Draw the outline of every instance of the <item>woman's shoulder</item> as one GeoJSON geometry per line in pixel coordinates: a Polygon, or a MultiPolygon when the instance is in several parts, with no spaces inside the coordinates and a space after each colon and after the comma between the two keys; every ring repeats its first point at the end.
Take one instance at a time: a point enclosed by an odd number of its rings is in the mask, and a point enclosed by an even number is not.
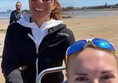
{"type": "Polygon", "coordinates": [[[73,35],[73,33],[71,29],[67,27],[67,25],[66,24],[62,24],[63,27],[64,28],[60,30],[61,33],[70,34],[68,35],[73,35]]]}
{"type": "Polygon", "coordinates": [[[20,24],[16,22],[17,23],[13,23],[9,25],[8,24],[7,32],[12,33],[17,33],[15,34],[24,32],[28,31],[29,28],[24,27],[20,25],[20,24]]]}
{"type": "Polygon", "coordinates": [[[25,29],[27,28],[23,26],[16,22],[17,23],[13,23],[7,26],[9,27],[6,29],[15,30],[21,29],[25,29]]]}
{"type": "Polygon", "coordinates": [[[58,32],[58,34],[65,36],[70,43],[73,43],[75,40],[74,34],[73,34],[72,30],[65,26],[65,27],[58,32]]]}

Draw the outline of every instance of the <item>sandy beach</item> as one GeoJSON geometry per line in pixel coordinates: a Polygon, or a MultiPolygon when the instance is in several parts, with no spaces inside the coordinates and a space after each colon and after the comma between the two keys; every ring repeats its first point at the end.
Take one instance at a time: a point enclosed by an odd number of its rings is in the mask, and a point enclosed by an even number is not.
{"type": "MultiPolygon", "coordinates": [[[[90,18],[79,19],[73,18],[66,18],[61,20],[63,20],[66,25],[67,23],[68,28],[70,28],[73,32],[75,36],[76,40],[84,39],[88,38],[87,39],[89,38],[98,37],[104,38],[112,42],[113,42],[116,47],[117,54],[118,52],[118,42],[117,44],[118,40],[118,15],[115,16],[105,16],[90,18]]],[[[0,55],[2,54],[3,46],[4,39],[5,35],[5,32],[0,32],[0,55]]],[[[4,19],[1,19],[0,22],[0,30],[5,29],[7,29],[8,24],[8,20],[4,19]]],[[[4,83],[4,80],[1,72],[0,73],[0,83],[4,83]]],[[[1,62],[1,57],[0,60],[1,62]]],[[[1,71],[1,69],[0,70],[1,71]]]]}

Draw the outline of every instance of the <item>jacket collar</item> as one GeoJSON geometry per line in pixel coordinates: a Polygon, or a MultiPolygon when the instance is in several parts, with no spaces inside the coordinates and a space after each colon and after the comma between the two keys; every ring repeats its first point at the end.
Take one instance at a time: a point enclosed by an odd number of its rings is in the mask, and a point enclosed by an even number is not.
{"type": "MultiPolygon", "coordinates": [[[[36,26],[38,25],[34,22],[30,22],[31,14],[28,14],[26,15],[19,20],[18,23],[23,26],[29,28],[34,29],[38,29],[39,27],[39,26],[36,26]]],[[[44,29],[48,29],[47,30],[51,28],[60,24],[63,24],[63,21],[59,20],[51,19],[50,21],[46,22],[45,22],[41,25],[40,28],[44,29]]]]}

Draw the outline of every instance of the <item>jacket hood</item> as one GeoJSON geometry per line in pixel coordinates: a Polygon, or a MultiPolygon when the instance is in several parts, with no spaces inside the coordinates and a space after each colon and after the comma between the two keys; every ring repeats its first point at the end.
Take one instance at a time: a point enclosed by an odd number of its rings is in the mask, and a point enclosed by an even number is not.
{"type": "MultiPolygon", "coordinates": [[[[37,24],[34,22],[30,22],[31,14],[28,14],[23,17],[18,21],[17,22],[21,25],[25,27],[32,28],[30,29],[35,29],[39,28],[37,24]]],[[[51,19],[50,21],[46,22],[45,22],[40,26],[40,30],[41,28],[44,29],[48,29],[52,27],[56,26],[60,24],[63,24],[63,21],[59,20],[51,19]]]]}

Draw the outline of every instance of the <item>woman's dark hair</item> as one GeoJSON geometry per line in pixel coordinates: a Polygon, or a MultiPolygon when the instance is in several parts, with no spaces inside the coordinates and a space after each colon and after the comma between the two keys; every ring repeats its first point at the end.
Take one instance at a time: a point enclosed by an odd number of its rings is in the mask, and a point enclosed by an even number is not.
{"type": "Polygon", "coordinates": [[[51,14],[51,18],[55,19],[56,20],[62,19],[61,18],[61,7],[59,2],[57,1],[59,0],[54,0],[55,9],[53,10],[52,10],[51,14]]]}

